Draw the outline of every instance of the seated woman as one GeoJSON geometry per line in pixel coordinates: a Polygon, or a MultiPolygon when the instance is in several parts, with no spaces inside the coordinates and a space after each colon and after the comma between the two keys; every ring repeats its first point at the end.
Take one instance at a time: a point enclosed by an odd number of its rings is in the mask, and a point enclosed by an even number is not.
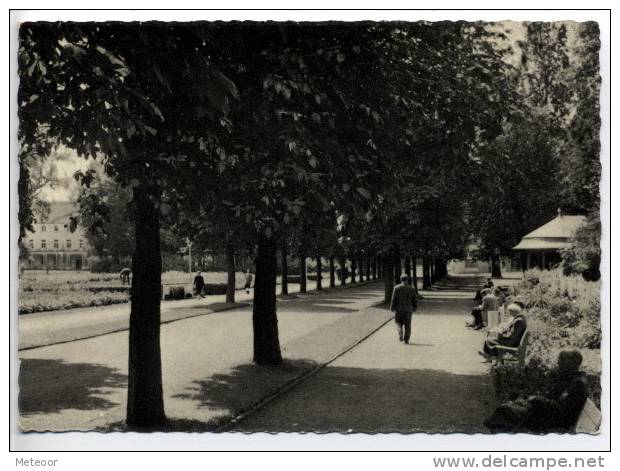
{"type": "Polygon", "coordinates": [[[494,433],[503,432],[531,431],[540,433],[559,432],[569,432],[576,423],[588,396],[588,384],[584,373],[579,371],[582,361],[582,354],[574,349],[560,352],[558,359],[559,380],[547,396],[530,396],[523,404],[511,403],[504,404],[498,407],[483,424],[494,433]]]}
{"type": "Polygon", "coordinates": [[[471,313],[473,317],[473,321],[471,324],[467,324],[468,327],[471,327],[477,330],[483,327],[483,316],[482,318],[483,303],[482,302],[484,298],[490,294],[491,290],[488,288],[482,288],[479,292],[474,300],[482,303],[474,307],[471,313]]]}
{"type": "Polygon", "coordinates": [[[478,353],[483,356],[489,361],[493,356],[497,356],[498,352],[496,347],[499,345],[511,347],[515,347],[519,346],[521,339],[527,328],[527,323],[522,310],[517,304],[512,304],[507,307],[507,312],[511,315],[511,320],[503,326],[496,338],[490,337],[486,339],[482,350],[478,353]]]}

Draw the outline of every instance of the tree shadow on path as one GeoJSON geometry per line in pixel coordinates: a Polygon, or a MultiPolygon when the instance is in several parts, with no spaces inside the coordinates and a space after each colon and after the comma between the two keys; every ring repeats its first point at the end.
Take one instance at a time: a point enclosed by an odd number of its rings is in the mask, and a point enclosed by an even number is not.
{"type": "Polygon", "coordinates": [[[99,396],[111,394],[110,388],[120,388],[125,389],[127,385],[127,375],[117,373],[118,370],[103,365],[86,363],[67,363],[61,360],[43,359],[22,359],[20,363],[19,380],[19,393],[18,402],[20,414],[25,415],[44,413],[57,413],[66,409],[92,410],[97,409],[111,409],[119,404],[99,396]]]}
{"type": "Polygon", "coordinates": [[[297,432],[386,433],[390,432],[465,433],[488,432],[483,423],[495,407],[495,399],[489,376],[455,374],[440,370],[418,369],[390,369],[335,367],[328,367],[262,409],[257,411],[238,423],[230,430],[249,432],[297,432]]]}
{"type": "MultiPolygon", "coordinates": [[[[297,378],[317,367],[317,362],[305,360],[284,360],[283,364],[278,366],[265,366],[253,364],[246,364],[238,366],[225,373],[215,374],[205,379],[193,381],[187,392],[172,397],[176,399],[185,399],[199,402],[198,406],[223,411],[228,416],[235,416],[246,411],[268,396],[276,392],[297,378]]],[[[210,424],[211,429],[216,428],[218,423],[210,424]]],[[[182,420],[176,425],[181,428],[184,422],[182,420]]],[[[194,425],[190,429],[199,428],[194,425]]]]}

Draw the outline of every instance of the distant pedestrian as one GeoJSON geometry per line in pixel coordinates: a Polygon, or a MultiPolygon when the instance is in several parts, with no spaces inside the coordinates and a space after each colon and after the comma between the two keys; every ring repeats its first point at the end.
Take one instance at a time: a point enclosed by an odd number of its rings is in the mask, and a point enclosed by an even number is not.
{"type": "Polygon", "coordinates": [[[390,310],[395,313],[395,322],[397,326],[400,341],[408,345],[411,335],[411,326],[412,314],[417,308],[417,294],[415,288],[409,284],[409,277],[403,274],[400,279],[401,283],[394,287],[392,295],[390,310]]]}
{"type": "Polygon", "coordinates": [[[245,288],[247,294],[251,293],[250,292],[251,285],[253,280],[253,276],[250,270],[251,269],[247,269],[245,276],[245,284],[244,288],[245,288]]]}
{"type": "Polygon", "coordinates": [[[120,280],[122,285],[129,284],[130,284],[130,281],[131,269],[127,268],[123,268],[120,272],[120,280]]]}
{"type": "Polygon", "coordinates": [[[193,283],[195,294],[201,296],[199,297],[204,298],[204,290],[205,284],[204,279],[200,271],[198,271],[194,279],[193,283]]]}

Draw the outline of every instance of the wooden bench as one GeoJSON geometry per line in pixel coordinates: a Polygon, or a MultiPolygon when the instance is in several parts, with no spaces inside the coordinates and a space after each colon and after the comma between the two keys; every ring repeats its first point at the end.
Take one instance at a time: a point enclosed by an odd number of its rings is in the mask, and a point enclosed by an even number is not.
{"type": "Polygon", "coordinates": [[[501,364],[505,361],[514,361],[518,362],[519,366],[523,366],[525,361],[526,352],[528,339],[529,339],[529,329],[526,329],[522,337],[518,347],[510,347],[501,345],[497,345],[496,348],[498,352],[497,358],[497,362],[501,364]],[[504,356],[508,353],[508,357],[504,356]]]}
{"type": "Polygon", "coordinates": [[[598,433],[602,419],[602,414],[593,402],[588,398],[585,402],[574,428],[575,433],[586,433],[593,434],[598,433]]]}
{"type": "Polygon", "coordinates": [[[168,300],[172,299],[172,297],[174,289],[183,288],[183,296],[182,300],[186,298],[189,293],[191,298],[192,292],[192,283],[170,283],[166,284],[161,284],[161,294],[163,300],[168,300]]]}

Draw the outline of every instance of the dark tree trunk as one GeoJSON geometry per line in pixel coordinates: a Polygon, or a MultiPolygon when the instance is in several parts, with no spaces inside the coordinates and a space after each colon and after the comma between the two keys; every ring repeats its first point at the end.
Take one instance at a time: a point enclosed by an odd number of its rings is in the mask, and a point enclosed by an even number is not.
{"type": "Polygon", "coordinates": [[[365,261],[366,263],[366,280],[369,281],[371,280],[371,261],[370,257],[366,257],[365,261]]]}
{"type": "Polygon", "coordinates": [[[412,285],[411,263],[410,257],[411,256],[407,255],[405,257],[405,273],[408,277],[408,281],[409,285],[412,285]]]}
{"type": "Polygon", "coordinates": [[[346,286],[346,278],[347,278],[345,270],[346,270],[346,260],[343,256],[339,262],[341,273],[341,286],[346,286]]]}
{"type": "Polygon", "coordinates": [[[393,275],[394,271],[394,258],[393,254],[389,254],[382,257],[381,261],[381,265],[383,273],[382,277],[384,281],[384,302],[389,305],[391,301],[392,292],[394,287],[393,275]]]}
{"type": "Polygon", "coordinates": [[[288,295],[288,274],[287,251],[287,245],[284,241],[281,246],[281,295],[288,295]]]}
{"type": "Polygon", "coordinates": [[[383,277],[383,265],[382,258],[378,256],[376,260],[377,269],[376,271],[378,279],[382,279],[383,277]]]}
{"type": "Polygon", "coordinates": [[[493,253],[491,256],[491,276],[494,278],[502,278],[501,265],[501,259],[499,253],[493,253]]]}
{"type": "Polygon", "coordinates": [[[335,278],[335,258],[332,254],[329,259],[329,263],[330,281],[330,285],[329,283],[330,288],[334,288],[336,283],[335,278]]]}
{"type": "Polygon", "coordinates": [[[423,278],[422,287],[423,289],[427,289],[431,287],[431,279],[429,258],[428,256],[424,256],[422,260],[423,264],[423,278]]]}
{"type": "Polygon", "coordinates": [[[139,187],[134,192],[135,248],[132,265],[133,275],[131,291],[131,309],[129,327],[128,393],[126,422],[131,427],[157,427],[163,425],[165,421],[162,380],[160,338],[161,269],[160,234],[160,214],[154,203],[159,197],[159,191],[149,191],[139,187]],[[153,198],[149,199],[149,192],[153,198]]]}
{"type": "Polygon", "coordinates": [[[306,255],[304,250],[300,250],[299,254],[300,288],[300,293],[307,293],[307,276],[306,259],[306,255]]]}
{"type": "Polygon", "coordinates": [[[397,247],[394,252],[394,281],[397,285],[400,281],[400,278],[402,273],[401,258],[400,250],[397,247]]]}
{"type": "Polygon", "coordinates": [[[377,257],[373,257],[371,265],[372,279],[375,280],[377,279],[377,257]]]}
{"type": "Polygon", "coordinates": [[[322,262],[320,254],[317,253],[316,258],[317,279],[316,283],[317,283],[316,289],[318,290],[322,290],[322,262]]]}
{"type": "Polygon", "coordinates": [[[437,273],[438,279],[443,279],[447,277],[448,276],[447,267],[447,262],[444,258],[441,258],[437,259],[437,273]]]}
{"type": "Polygon", "coordinates": [[[227,276],[226,303],[235,303],[236,276],[235,275],[236,270],[235,267],[235,262],[234,249],[232,245],[228,244],[226,247],[226,254],[227,276]]]}
{"type": "Polygon", "coordinates": [[[254,348],[254,360],[257,364],[270,365],[282,364],[282,360],[279,341],[276,307],[276,290],[277,264],[276,243],[272,238],[261,237],[258,243],[258,251],[256,259],[256,271],[254,292],[253,313],[254,348]]]}
{"type": "Polygon", "coordinates": [[[415,254],[411,257],[412,265],[412,270],[413,278],[412,277],[413,284],[412,282],[413,286],[416,290],[418,290],[418,286],[417,265],[417,260],[415,254]]]}
{"type": "Polygon", "coordinates": [[[359,271],[359,281],[360,283],[364,281],[364,266],[363,259],[359,259],[358,263],[359,271]]]}
{"type": "Polygon", "coordinates": [[[437,279],[436,272],[436,261],[434,256],[433,255],[430,259],[430,263],[429,267],[430,269],[431,285],[435,283],[437,279]]]}

